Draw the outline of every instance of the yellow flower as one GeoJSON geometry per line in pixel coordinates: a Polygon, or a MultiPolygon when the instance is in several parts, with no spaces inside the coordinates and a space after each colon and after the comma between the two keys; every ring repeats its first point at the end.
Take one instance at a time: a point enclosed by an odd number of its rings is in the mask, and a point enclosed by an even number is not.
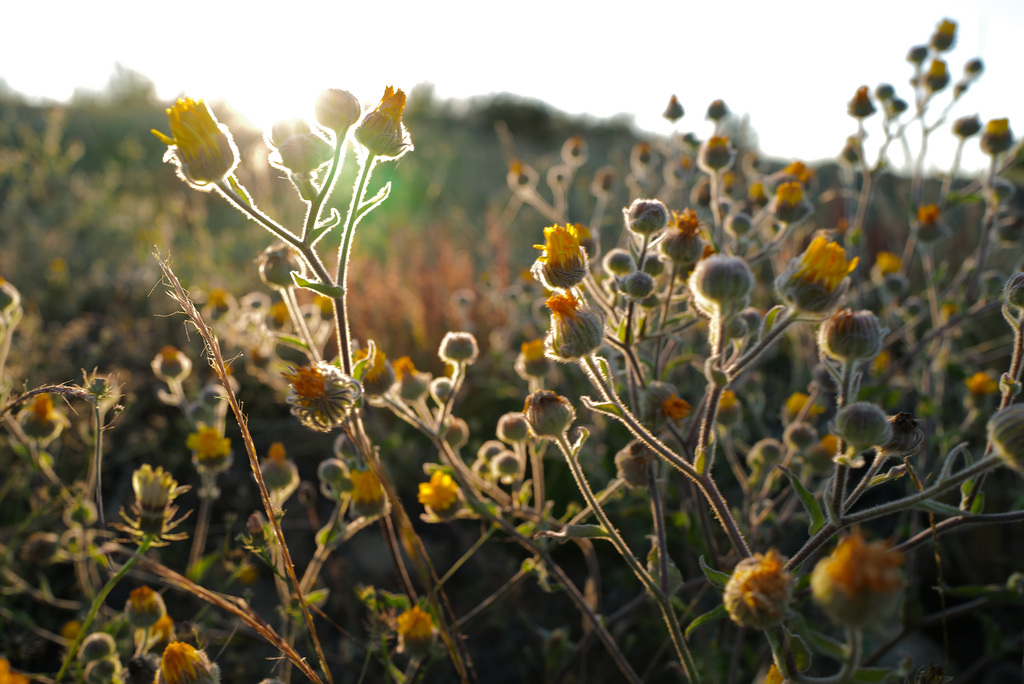
{"type": "Polygon", "coordinates": [[[604,336],[604,314],[599,310],[590,306],[582,306],[572,293],[554,295],[546,300],[546,305],[551,311],[551,326],[544,343],[549,357],[562,362],[569,362],[590,354],[600,347],[604,336]]]}
{"type": "MultiPolygon", "coordinates": [[[[370,397],[379,396],[387,393],[397,380],[397,374],[391,363],[386,360],[386,356],[379,348],[375,348],[374,356],[363,376],[362,382],[364,392],[370,397]]],[[[355,361],[360,361],[368,357],[368,349],[358,349],[355,355],[355,361]]]]}
{"type": "Polygon", "coordinates": [[[544,358],[544,339],[538,339],[536,340],[528,341],[521,343],[521,353],[526,361],[535,361],[544,358]]]}
{"type": "Polygon", "coordinates": [[[186,441],[186,446],[193,451],[193,459],[198,467],[214,471],[220,470],[230,465],[230,459],[231,451],[229,438],[224,437],[217,428],[204,425],[200,422],[196,432],[189,434],[186,441]]]}
{"type": "Polygon", "coordinates": [[[830,310],[845,291],[846,276],[857,266],[859,258],[848,260],[843,247],[818,235],[810,244],[804,253],[798,258],[792,260],[787,268],[776,280],[776,289],[781,297],[806,313],[824,313],[830,310]]]}
{"type": "MultiPolygon", "coordinates": [[[[795,392],[787,399],[785,405],[787,413],[791,416],[796,416],[801,412],[809,399],[807,394],[800,392],[795,392]]],[[[808,411],[808,417],[813,417],[821,414],[826,410],[815,402],[808,411]]]]}
{"type": "Polygon", "coordinates": [[[413,362],[409,356],[404,356],[395,360],[393,365],[396,377],[399,381],[403,379],[407,376],[412,376],[416,374],[417,370],[413,362]]]}
{"type": "Polygon", "coordinates": [[[199,189],[205,189],[208,184],[220,181],[232,173],[238,161],[237,148],[227,128],[219,123],[202,100],[195,101],[190,98],[178,99],[172,108],[166,110],[171,128],[171,137],[153,129],[152,133],[169,147],[165,160],[176,163],[182,179],[199,189]]]}
{"type": "Polygon", "coordinates": [[[55,438],[61,431],[65,425],[66,417],[55,409],[51,395],[47,393],[42,393],[34,396],[30,405],[21,411],[19,415],[19,422],[26,435],[42,443],[46,443],[55,438]]]}
{"type": "Polygon", "coordinates": [[[888,350],[882,350],[873,360],[871,364],[871,371],[873,375],[879,376],[887,371],[891,363],[891,352],[888,350]]]}
{"type": "Polygon", "coordinates": [[[545,245],[534,245],[534,248],[543,250],[543,254],[537,259],[531,271],[536,279],[550,290],[567,290],[579,284],[587,273],[587,257],[580,244],[580,231],[576,225],[570,224],[566,226],[556,225],[544,228],[545,245]]]}
{"type": "Polygon", "coordinates": [[[154,644],[168,642],[174,637],[175,633],[173,620],[169,615],[165,614],[154,624],[150,631],[150,639],[154,644]]]}
{"type": "Polygon", "coordinates": [[[364,470],[352,469],[349,476],[352,485],[351,494],[352,503],[357,515],[371,515],[379,512],[383,509],[384,501],[384,492],[380,482],[373,470],[364,470]]]}
{"type": "Polygon", "coordinates": [[[724,390],[720,396],[719,405],[719,410],[732,408],[737,405],[737,400],[735,392],[731,390],[724,390]]]}
{"type": "Polygon", "coordinates": [[[685,400],[677,397],[674,393],[661,404],[661,413],[668,419],[677,421],[686,418],[692,411],[691,405],[685,400]]]}
{"type": "Polygon", "coordinates": [[[792,587],[791,576],[784,569],[782,560],[777,551],[773,549],[766,554],[756,554],[741,561],[736,567],[725,587],[723,599],[724,605],[732,620],[742,626],[748,626],[758,629],[764,629],[777,624],[782,618],[792,598],[792,587]]]}
{"type": "Polygon", "coordinates": [[[355,139],[373,155],[397,158],[413,147],[401,119],[406,102],[406,94],[401,90],[388,85],[378,106],[365,117],[355,130],[355,139]]]}
{"type": "Polygon", "coordinates": [[[152,628],[160,619],[166,615],[166,606],[162,596],[148,586],[144,585],[131,591],[125,606],[125,617],[133,627],[140,629],[152,628]]]}
{"type": "Polygon", "coordinates": [[[802,186],[805,186],[816,177],[816,172],[812,169],[808,167],[801,161],[794,161],[783,169],[783,173],[791,177],[802,186]]]}
{"type": "Polygon", "coordinates": [[[408,652],[414,657],[422,657],[426,654],[434,638],[435,630],[431,615],[417,606],[415,606],[397,616],[397,631],[399,638],[399,651],[408,652]]]}
{"type": "Polygon", "coordinates": [[[74,620],[69,620],[63,624],[60,630],[60,635],[70,642],[76,638],[82,627],[81,622],[74,620]]]}
{"type": "Polygon", "coordinates": [[[211,663],[205,653],[184,642],[172,642],[165,648],[154,684],[212,684],[219,679],[217,666],[211,663]]]}
{"type": "Polygon", "coordinates": [[[985,372],[979,371],[965,381],[965,383],[970,394],[976,397],[981,397],[996,393],[999,388],[998,382],[992,378],[985,372]]]}
{"type": "Polygon", "coordinates": [[[811,209],[810,204],[804,201],[803,188],[800,182],[792,181],[778,184],[773,202],[772,210],[778,220],[787,223],[795,223],[809,214],[811,209]]]}
{"type": "Polygon", "coordinates": [[[292,407],[291,412],[306,426],[316,431],[327,432],[341,425],[347,415],[355,405],[362,393],[359,383],[344,374],[335,366],[322,362],[313,365],[294,368],[283,376],[290,381],[290,388],[286,401],[292,407]]]}
{"type": "Polygon", "coordinates": [[[939,219],[942,212],[936,204],[929,204],[918,207],[917,214],[918,222],[923,225],[928,225],[936,223],[939,219]]]}
{"type": "Polygon", "coordinates": [[[419,483],[418,501],[438,513],[442,513],[453,507],[458,502],[458,487],[451,476],[443,471],[437,470],[431,476],[429,482],[419,483]]]}
{"type": "Polygon", "coordinates": [[[901,269],[901,258],[895,254],[887,251],[880,251],[876,256],[876,265],[880,274],[885,275],[896,273],[901,269]]]}
{"type": "Polygon", "coordinates": [[[24,674],[12,671],[10,667],[10,662],[4,657],[0,657],[0,684],[30,684],[30,678],[24,674]]]}
{"type": "Polygon", "coordinates": [[[164,541],[184,538],[184,534],[168,534],[181,520],[171,521],[177,508],[171,504],[178,495],[188,490],[190,487],[181,487],[171,475],[161,467],[154,469],[147,463],[133,472],[132,483],[136,499],[132,507],[135,519],[129,518],[122,509],[121,514],[129,524],[127,528],[136,538],[155,537],[154,545],[162,545],[164,541]]]}
{"type": "Polygon", "coordinates": [[[747,195],[749,200],[753,203],[759,206],[763,206],[767,204],[768,200],[764,184],[760,182],[755,182],[748,185],[747,195]]]}
{"type": "Polygon", "coordinates": [[[868,627],[885,620],[895,607],[901,594],[903,580],[899,569],[904,563],[904,555],[890,549],[887,542],[866,543],[863,536],[858,529],[840,542],[830,556],[819,561],[812,574],[811,585],[813,596],[834,622],[852,627],[868,627]]]}

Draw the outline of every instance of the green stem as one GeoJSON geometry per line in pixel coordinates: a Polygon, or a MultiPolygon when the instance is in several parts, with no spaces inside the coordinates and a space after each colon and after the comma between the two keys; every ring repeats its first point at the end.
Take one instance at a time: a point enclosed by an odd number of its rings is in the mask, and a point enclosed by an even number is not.
{"type": "Polygon", "coordinates": [[[89,611],[82,623],[75,638],[69,646],[61,667],[55,678],[54,682],[60,682],[63,678],[83,641],[89,633],[89,629],[103,603],[109,594],[118,583],[134,566],[151,546],[155,538],[151,535],[145,535],[135,552],[108,581],[94,598],[89,611]]]}
{"type": "Polygon", "coordinates": [[[368,154],[361,166],[343,228],[334,283],[341,288],[342,294],[334,299],[336,330],[343,371],[347,375],[352,375],[351,343],[351,335],[347,302],[347,277],[355,230],[362,215],[356,217],[364,198],[369,179],[377,157],[372,154],[368,154]]]}
{"type": "MultiPolygon", "coordinates": [[[[564,433],[556,441],[566,460],[578,487],[597,519],[609,534],[609,539],[645,587],[658,603],[670,632],[673,643],[688,680],[692,682],[700,682],[695,664],[683,638],[682,631],[667,593],[662,591],[647,571],[639,562],[606,513],[597,500],[564,433]]],[[[663,584],[666,578],[663,574],[663,584]]]]}

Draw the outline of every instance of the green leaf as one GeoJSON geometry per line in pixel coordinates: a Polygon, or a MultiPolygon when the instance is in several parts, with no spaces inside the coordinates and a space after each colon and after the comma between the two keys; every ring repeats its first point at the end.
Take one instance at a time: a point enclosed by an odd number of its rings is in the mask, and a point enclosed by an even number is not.
{"type": "Polygon", "coordinates": [[[232,189],[238,196],[242,200],[250,207],[254,206],[251,197],[245,189],[238,182],[235,176],[232,174],[227,177],[228,183],[232,189]]]}
{"type": "Polygon", "coordinates": [[[724,588],[730,578],[730,574],[712,568],[705,562],[703,554],[699,558],[699,562],[701,569],[705,576],[715,587],[724,588]]]}
{"type": "Polygon", "coordinates": [[[779,315],[786,309],[786,305],[778,305],[774,307],[764,316],[762,337],[768,334],[774,326],[779,315]]]}
{"type": "Polygon", "coordinates": [[[320,608],[327,600],[329,593],[329,589],[325,588],[322,588],[305,594],[305,598],[309,604],[320,608]]]}
{"type": "Polygon", "coordinates": [[[581,401],[585,407],[592,411],[617,418],[623,417],[621,410],[614,404],[610,402],[604,402],[596,403],[588,396],[582,396],[581,401]]]}
{"type": "Polygon", "coordinates": [[[816,652],[821,653],[835,660],[842,661],[847,657],[846,650],[843,644],[811,627],[806,621],[800,621],[804,624],[794,631],[799,634],[810,646],[816,652]]]}
{"type": "Polygon", "coordinates": [[[299,275],[293,271],[291,274],[293,280],[298,287],[308,289],[333,299],[339,299],[344,296],[345,290],[339,286],[334,286],[316,282],[310,281],[299,275]]]}
{"type": "Polygon", "coordinates": [[[684,638],[689,638],[692,632],[698,627],[703,624],[720,620],[728,615],[724,605],[720,604],[715,608],[695,618],[686,628],[684,632],[684,638]]]}
{"type": "Polygon", "coordinates": [[[789,468],[780,465],[776,467],[782,471],[788,478],[792,486],[796,492],[805,510],[809,515],[811,519],[809,526],[809,533],[812,535],[822,528],[825,523],[825,518],[818,502],[814,495],[806,489],[799,479],[789,468]]]}
{"type": "Polygon", "coordinates": [[[313,230],[309,240],[309,244],[314,244],[328,232],[341,223],[341,216],[337,209],[332,207],[330,211],[330,217],[320,222],[313,230]]]}

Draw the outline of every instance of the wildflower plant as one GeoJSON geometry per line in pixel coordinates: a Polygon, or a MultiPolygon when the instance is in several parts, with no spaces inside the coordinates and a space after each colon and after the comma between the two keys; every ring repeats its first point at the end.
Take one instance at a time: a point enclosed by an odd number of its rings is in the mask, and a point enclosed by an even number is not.
{"type": "MultiPolygon", "coordinates": [[[[213,622],[243,624],[277,655],[256,675],[287,682],[295,673],[312,682],[500,679],[490,658],[497,646],[474,638],[479,617],[492,611],[505,634],[512,603],[544,647],[540,656],[514,651],[525,672],[581,681],[882,681],[910,676],[910,666],[877,664],[905,635],[943,615],[920,615],[932,589],[920,583],[921,549],[961,526],[1021,521],[1024,515],[999,478],[1024,471],[1024,416],[1017,401],[1024,358],[1024,274],[992,273],[993,267],[1021,270],[1019,216],[1004,174],[1020,151],[1007,118],[964,117],[951,124],[959,148],[949,173],[937,181],[924,174],[927,144],[984,69],[973,59],[956,81],[949,60],[957,25],[944,19],[927,44],[910,50],[910,88],[853,86],[845,109],[853,124],[833,174],[796,160],[755,160],[725,101],[710,103],[707,140],[683,131],[685,96],[672,96],[664,113],[677,132],[620,152],[621,166],[590,167],[595,152],[580,135],[569,137],[547,168],[514,158],[506,176],[508,206],[494,222],[523,240],[522,283],[482,282],[475,296],[505,315],[501,327],[484,332],[470,317],[422,350],[360,330],[348,308],[364,292],[353,258],[357,228],[376,222],[392,183],[377,186],[374,172],[414,151],[402,90],[389,86],[372,110],[345,90],[325,90],[314,103],[315,121],[282,121],[264,135],[270,167],[292,187],[305,214],[293,224],[273,217],[273,203],[243,186],[248,164],[229,129],[202,100],[181,99],[167,110],[169,133],[154,130],[182,181],[244,215],[270,238],[253,266],[267,292],[243,293],[201,282],[189,294],[168,261],[158,260],[171,295],[203,342],[206,365],[175,346],[156,344],[150,380],[184,431],[164,461],[135,465],[119,487],[134,494],[112,539],[103,516],[102,431],[122,392],[111,377],[87,373],[81,386],[49,385],[18,393],[3,369],[23,309],[22,292],[0,279],[0,410],[21,458],[57,493],[67,532],[34,529],[23,535],[16,561],[31,569],[70,561],[84,597],[55,679],[217,683],[213,622]],[[89,402],[95,436],[84,486],[64,487],[55,457],[75,422],[62,403],[89,402]],[[899,218],[874,202],[898,166],[889,149],[902,147],[907,181],[899,218]],[[183,608],[165,590],[208,604],[194,640],[174,631],[183,608]],[[988,156],[989,168],[976,180],[959,172],[960,151],[970,139],[988,156]],[[223,510],[244,497],[236,460],[249,461],[244,479],[258,487],[260,511],[223,510]],[[1003,345],[978,340],[973,329],[1005,324],[1014,342],[1006,365],[1003,345]],[[102,611],[115,586],[143,571],[145,584],[130,590],[118,611],[102,611]],[[191,539],[183,573],[169,567],[170,543],[191,539]],[[377,528],[385,572],[367,548],[377,528]],[[440,539],[473,540],[453,557],[440,539]],[[199,507],[190,518],[185,493],[194,481],[199,507]],[[876,161],[866,156],[868,134],[882,142],[876,161]],[[350,195],[339,189],[342,176],[355,178],[350,195]],[[909,131],[922,134],[914,157],[909,131]]],[[[1018,601],[1019,588],[948,587],[939,581],[940,600],[967,595],[990,603],[1018,601]]],[[[0,674],[20,682],[4,658],[0,674]]]]}

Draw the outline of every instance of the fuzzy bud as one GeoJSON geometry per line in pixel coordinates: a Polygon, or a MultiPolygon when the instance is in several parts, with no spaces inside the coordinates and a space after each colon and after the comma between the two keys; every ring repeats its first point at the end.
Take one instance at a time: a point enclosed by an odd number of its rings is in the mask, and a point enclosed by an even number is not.
{"type": "Polygon", "coordinates": [[[110,634],[103,632],[95,632],[88,635],[83,641],[79,649],[78,656],[81,663],[88,663],[116,656],[117,651],[115,640],[110,634]]]}
{"type": "Polygon", "coordinates": [[[668,224],[669,216],[667,208],[660,200],[635,199],[629,208],[624,210],[624,219],[627,228],[642,236],[650,236],[662,229],[668,224]]]}
{"type": "Polygon", "coordinates": [[[1006,304],[1015,309],[1018,315],[1024,313],[1024,273],[1018,272],[1011,276],[1006,282],[1003,295],[1006,304]]]}
{"type": "Polygon", "coordinates": [[[835,432],[848,443],[855,454],[859,453],[872,446],[883,445],[892,437],[892,429],[887,416],[879,407],[872,403],[860,401],[849,404],[838,411],[835,418],[835,432]]]}
{"type": "Polygon", "coordinates": [[[643,271],[634,271],[618,280],[619,290],[629,298],[635,301],[641,301],[646,298],[654,291],[656,284],[653,277],[649,274],[643,271]]]}
{"type": "Polygon", "coordinates": [[[269,247],[261,253],[258,262],[259,275],[264,284],[274,289],[286,289],[295,286],[292,277],[292,272],[296,272],[300,276],[305,276],[305,264],[295,250],[287,245],[278,245],[269,247]]]}
{"type": "Polygon", "coordinates": [[[529,436],[529,429],[524,415],[520,412],[511,412],[505,414],[499,418],[496,430],[496,435],[499,440],[508,444],[515,444],[525,441],[529,436]]]}
{"type": "Polygon", "coordinates": [[[1020,471],[1024,466],[1024,404],[1010,404],[994,415],[989,421],[987,427],[989,440],[996,452],[1004,461],[1008,465],[1020,471]]]}
{"type": "Polygon", "coordinates": [[[696,306],[711,316],[716,312],[734,306],[741,308],[746,305],[747,298],[754,288],[755,280],[752,272],[746,262],[738,257],[716,254],[700,260],[691,274],[688,282],[690,290],[694,294],[696,306]]]}
{"type": "Polygon", "coordinates": [[[519,460],[515,453],[509,450],[503,450],[490,459],[490,467],[492,476],[503,484],[508,485],[516,481],[520,475],[521,471],[521,465],[519,460]]]}
{"type": "Polygon", "coordinates": [[[860,361],[874,358],[881,351],[884,334],[874,313],[866,310],[854,312],[847,308],[835,312],[823,322],[819,329],[818,340],[819,347],[824,354],[830,358],[844,362],[860,361]]]}
{"type": "Polygon", "coordinates": [[[616,454],[615,459],[618,478],[622,480],[631,488],[644,488],[649,486],[650,473],[657,460],[655,453],[646,445],[638,440],[633,440],[616,454]]]}
{"type": "Polygon", "coordinates": [[[569,362],[591,354],[601,346],[604,338],[604,326],[605,320],[603,312],[592,306],[582,306],[572,293],[563,295],[556,294],[547,299],[546,305],[551,311],[551,325],[545,340],[545,349],[549,357],[561,362],[569,362]]]}
{"type": "Polygon", "coordinates": [[[535,438],[550,437],[560,437],[564,435],[575,418],[575,410],[567,399],[547,390],[538,390],[529,395],[526,400],[523,412],[526,418],[531,433],[535,438]]]}
{"type": "Polygon", "coordinates": [[[445,335],[440,346],[438,354],[441,360],[454,365],[464,364],[469,365],[475,362],[479,352],[477,342],[471,332],[450,332],[445,335]]]}
{"type": "Polygon", "coordinates": [[[321,92],[316,99],[314,112],[317,122],[325,128],[335,132],[339,139],[343,138],[348,129],[358,121],[361,115],[361,106],[358,100],[351,92],[340,89],[328,89],[321,92]]]}
{"type": "Polygon", "coordinates": [[[905,562],[902,554],[891,550],[886,542],[866,543],[858,530],[841,541],[831,555],[819,561],[811,575],[811,587],[814,598],[831,620],[837,624],[855,628],[868,628],[884,623],[895,609],[902,594],[903,580],[898,568],[905,562]]]}
{"type": "Polygon", "coordinates": [[[773,549],[766,554],[757,553],[738,562],[724,590],[723,603],[731,619],[739,625],[759,629],[766,629],[778,624],[782,619],[792,599],[792,578],[784,569],[783,558],[773,549]]]}
{"type": "Polygon", "coordinates": [[[983,152],[993,156],[1006,151],[1013,145],[1013,135],[1008,123],[1008,118],[990,120],[986,125],[985,130],[981,138],[981,148],[983,152]]]}

